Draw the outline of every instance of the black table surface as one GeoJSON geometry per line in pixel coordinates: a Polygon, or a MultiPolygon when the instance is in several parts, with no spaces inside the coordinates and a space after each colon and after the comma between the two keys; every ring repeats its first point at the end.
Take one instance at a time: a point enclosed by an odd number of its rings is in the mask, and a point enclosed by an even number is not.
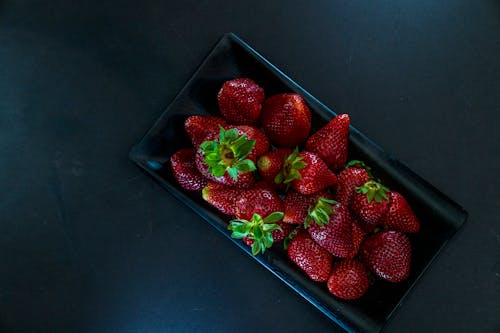
{"type": "Polygon", "coordinates": [[[340,328],[156,184],[128,159],[129,148],[149,129],[222,34],[232,30],[337,113],[350,113],[353,125],[468,210],[469,220],[423,277],[386,327],[386,332],[500,332],[500,227],[498,218],[500,153],[500,3],[496,1],[317,1],[312,4],[301,1],[237,2],[232,1],[4,1],[0,3],[0,185],[3,193],[0,202],[0,332],[322,332],[341,332],[340,328]]]}

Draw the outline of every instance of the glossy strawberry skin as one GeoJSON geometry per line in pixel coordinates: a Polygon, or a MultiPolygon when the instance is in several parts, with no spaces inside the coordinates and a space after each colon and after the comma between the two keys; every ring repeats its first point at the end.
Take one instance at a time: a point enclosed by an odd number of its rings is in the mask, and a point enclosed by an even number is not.
{"type": "Polygon", "coordinates": [[[257,161],[257,167],[259,174],[264,181],[276,188],[283,188],[282,184],[275,184],[275,178],[281,170],[282,170],[285,158],[291,154],[293,150],[286,148],[279,148],[268,152],[259,157],[257,161]]]}
{"type": "Polygon", "coordinates": [[[289,258],[303,270],[313,281],[324,282],[328,280],[332,266],[333,256],[313,240],[307,232],[303,231],[299,231],[295,237],[290,242],[287,250],[289,258]]]}
{"type": "Polygon", "coordinates": [[[357,260],[347,259],[339,262],[334,265],[330,276],[327,283],[328,290],[334,295],[342,299],[349,300],[357,299],[363,296],[369,288],[370,283],[367,271],[363,264],[357,260]]]}
{"type": "Polygon", "coordinates": [[[261,120],[262,126],[265,133],[269,138],[272,143],[278,147],[292,148],[302,143],[308,137],[311,127],[311,113],[305,102],[300,95],[296,94],[287,93],[272,96],[266,99],[263,105],[261,120]]]}
{"type": "Polygon", "coordinates": [[[359,225],[355,220],[353,220],[352,229],[353,248],[351,252],[348,254],[347,258],[354,258],[359,252],[359,250],[363,241],[367,235],[367,234],[359,225]]]}
{"type": "Polygon", "coordinates": [[[336,176],[318,156],[312,153],[304,151],[298,155],[304,159],[301,160],[307,164],[304,168],[299,170],[301,177],[300,179],[296,179],[292,181],[291,186],[295,191],[306,195],[316,193],[336,184],[337,180],[336,176]]]}
{"type": "Polygon", "coordinates": [[[411,246],[410,241],[406,235],[398,231],[390,230],[385,230],[369,237],[365,239],[361,246],[360,253],[363,261],[368,268],[378,277],[390,282],[401,282],[408,278],[410,270],[411,260],[411,246]]]}
{"type": "Polygon", "coordinates": [[[325,226],[321,227],[315,223],[311,223],[307,229],[312,239],[321,246],[333,255],[340,258],[347,258],[353,249],[352,222],[347,208],[340,204],[334,206],[335,213],[330,216],[330,221],[325,226]]]}
{"type": "Polygon", "coordinates": [[[349,167],[343,170],[338,174],[337,181],[336,189],[335,200],[347,206],[350,206],[353,196],[356,194],[355,189],[357,186],[361,186],[365,183],[371,179],[368,173],[363,167],[353,166],[354,167],[349,167]]]}
{"type": "Polygon", "coordinates": [[[306,144],[306,149],[311,152],[317,155],[333,170],[341,168],[346,164],[348,153],[348,140],[350,120],[348,114],[340,114],[335,117],[327,124],[308,138],[306,144]]]}
{"type": "Polygon", "coordinates": [[[211,205],[217,209],[224,214],[232,216],[236,214],[236,200],[241,194],[243,190],[234,187],[230,187],[222,184],[211,181],[209,181],[202,191],[202,198],[211,205]]]}
{"type": "Polygon", "coordinates": [[[258,183],[252,188],[241,192],[240,196],[236,201],[236,205],[235,214],[237,218],[250,221],[252,218],[253,214],[259,214],[263,219],[274,212],[283,212],[283,204],[280,198],[270,186],[258,183]]]}
{"type": "Polygon", "coordinates": [[[410,206],[406,200],[400,193],[393,191],[389,192],[390,205],[388,210],[381,223],[386,226],[390,229],[396,230],[407,233],[417,233],[420,229],[420,224],[418,219],[414,213],[410,206]]]}
{"type": "Polygon", "coordinates": [[[175,178],[181,187],[187,190],[192,191],[198,191],[202,189],[207,183],[207,179],[200,173],[196,167],[195,160],[195,149],[189,148],[181,149],[172,155],[170,159],[173,174],[175,178]]]}
{"type": "Polygon", "coordinates": [[[384,217],[388,210],[390,204],[389,200],[383,200],[380,202],[373,200],[369,203],[365,194],[360,193],[356,193],[353,197],[351,205],[351,210],[355,218],[359,221],[361,226],[365,231],[369,232],[373,231],[376,227],[380,225],[382,217],[384,217]]]}
{"type": "Polygon", "coordinates": [[[205,139],[208,135],[213,134],[217,135],[219,132],[219,125],[226,128],[227,124],[223,118],[212,116],[194,115],[189,117],[185,120],[184,125],[185,130],[189,137],[194,147],[199,146],[205,139]]]}
{"type": "Polygon", "coordinates": [[[310,195],[304,195],[293,191],[289,191],[285,196],[283,201],[284,209],[284,213],[283,222],[289,224],[301,225],[304,224],[304,221],[308,215],[309,208],[315,204],[319,198],[323,197],[331,200],[331,196],[327,191],[323,191],[310,195]]]}
{"type": "Polygon", "coordinates": [[[218,93],[217,98],[218,103],[221,114],[232,124],[244,124],[248,125],[255,124],[258,120],[260,116],[262,108],[262,103],[265,97],[264,90],[259,85],[249,78],[237,78],[225,82],[218,93]]]}
{"type": "Polygon", "coordinates": [[[252,126],[242,125],[237,126],[230,126],[226,129],[236,128],[239,135],[246,134],[246,139],[251,140],[255,140],[255,144],[253,150],[245,157],[255,162],[256,162],[259,157],[264,154],[268,152],[270,148],[270,144],[268,139],[264,133],[256,127],[252,126]]]}

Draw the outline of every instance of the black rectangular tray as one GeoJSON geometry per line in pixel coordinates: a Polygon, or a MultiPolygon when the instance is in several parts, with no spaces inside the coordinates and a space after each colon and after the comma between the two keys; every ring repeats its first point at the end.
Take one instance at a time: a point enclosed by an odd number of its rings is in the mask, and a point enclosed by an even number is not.
{"type": "Polygon", "coordinates": [[[377,281],[361,299],[354,301],[343,301],[329,294],[324,284],[313,282],[287,258],[286,253],[280,248],[274,247],[264,255],[253,256],[248,248],[239,240],[232,239],[227,229],[227,219],[202,200],[200,193],[190,193],[180,188],[173,177],[169,165],[169,157],[179,149],[191,146],[183,127],[184,120],[191,114],[218,114],[216,95],[224,81],[237,77],[250,77],[265,89],[266,95],[293,91],[303,96],[313,114],[312,131],[317,130],[336,114],[316,99],[234,34],[229,33],[223,36],[190,79],[154,125],[130,153],[129,157],[176,197],[187,205],[248,254],[272,272],[326,315],[347,331],[356,332],[378,332],[401,304],[412,287],[445,245],[466,220],[467,214],[465,210],[383,150],[351,125],[349,139],[350,159],[360,159],[372,167],[374,174],[388,186],[402,193],[414,209],[422,224],[421,233],[410,236],[413,250],[412,266],[410,277],[402,283],[394,284],[377,281]]]}

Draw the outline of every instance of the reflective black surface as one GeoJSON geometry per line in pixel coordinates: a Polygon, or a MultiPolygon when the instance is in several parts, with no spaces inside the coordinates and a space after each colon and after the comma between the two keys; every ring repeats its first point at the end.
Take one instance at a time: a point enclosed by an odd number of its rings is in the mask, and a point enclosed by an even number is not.
{"type": "Polygon", "coordinates": [[[386,332],[496,332],[499,328],[500,276],[498,206],[499,124],[500,68],[500,6],[497,1],[319,1],[311,5],[294,1],[276,1],[263,4],[230,2],[104,1],[4,1],[0,3],[0,127],[1,166],[0,181],[3,190],[0,202],[0,332],[186,332],[254,332],[257,320],[262,331],[340,332],[340,328],[202,220],[145,175],[128,158],[129,149],[147,131],[179,91],[218,38],[226,31],[234,31],[329,107],[351,115],[353,125],[425,179],[468,209],[468,221],[415,287],[386,328],[386,332]]]}

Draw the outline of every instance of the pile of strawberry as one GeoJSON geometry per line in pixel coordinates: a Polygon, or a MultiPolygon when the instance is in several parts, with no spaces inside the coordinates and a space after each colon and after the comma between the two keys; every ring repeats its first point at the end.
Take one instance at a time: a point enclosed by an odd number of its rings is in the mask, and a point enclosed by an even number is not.
{"type": "Polygon", "coordinates": [[[347,163],[348,149],[349,116],[345,114],[338,115],[322,128],[309,136],[311,128],[311,112],[299,94],[286,93],[265,97],[263,89],[249,78],[237,78],[224,83],[217,96],[218,104],[222,117],[194,115],[187,118],[184,127],[194,147],[179,150],[171,158],[172,173],[184,190],[201,191],[203,199],[224,214],[233,217],[228,226],[234,238],[241,239],[251,248],[253,255],[263,252],[282,240],[290,259],[314,281],[326,282],[328,290],[341,299],[356,299],[364,294],[375,277],[391,282],[401,282],[409,276],[411,261],[411,245],[406,233],[417,233],[420,228],[419,221],[403,196],[399,192],[389,190],[372,176],[369,167],[357,160],[347,163]]]}

